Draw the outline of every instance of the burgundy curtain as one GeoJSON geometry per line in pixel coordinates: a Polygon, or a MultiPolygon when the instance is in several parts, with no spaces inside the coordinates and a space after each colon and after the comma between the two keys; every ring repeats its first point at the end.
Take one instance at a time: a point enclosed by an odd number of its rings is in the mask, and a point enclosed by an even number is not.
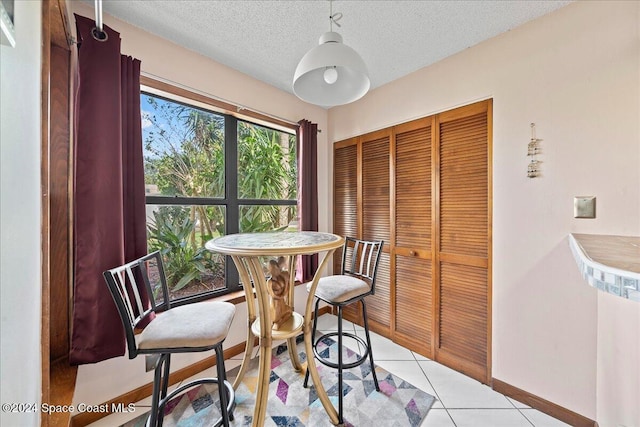
{"type": "MultiPolygon", "coordinates": [[[[299,225],[301,231],[318,231],[317,162],[317,125],[307,120],[301,120],[297,131],[298,151],[298,205],[299,225]]],[[[303,282],[311,281],[317,269],[318,265],[318,255],[302,256],[302,260],[299,264],[301,267],[301,277],[303,282]]]]}
{"type": "Polygon", "coordinates": [[[75,14],[78,40],[78,83],[75,108],[74,189],[74,293],[70,363],[75,364],[91,363],[123,355],[125,350],[124,332],[121,321],[102,275],[104,271],[146,254],[146,224],[140,108],[140,61],[120,55],[120,35],[105,25],[104,30],[108,36],[107,41],[98,41],[91,35],[95,25],[93,20],[75,14]]]}

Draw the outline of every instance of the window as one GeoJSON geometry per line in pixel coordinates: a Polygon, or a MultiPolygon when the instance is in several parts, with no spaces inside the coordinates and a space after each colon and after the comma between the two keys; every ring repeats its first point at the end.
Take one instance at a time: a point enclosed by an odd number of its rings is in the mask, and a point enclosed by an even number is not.
{"type": "Polygon", "coordinates": [[[147,91],[143,88],[141,99],[147,214],[148,251],[161,250],[172,300],[201,299],[241,289],[238,274],[232,262],[221,255],[213,254],[204,248],[206,241],[221,235],[234,233],[278,230],[296,226],[294,221],[297,217],[297,184],[296,139],[292,129],[287,132],[218,112],[205,104],[169,94],[147,91]]]}

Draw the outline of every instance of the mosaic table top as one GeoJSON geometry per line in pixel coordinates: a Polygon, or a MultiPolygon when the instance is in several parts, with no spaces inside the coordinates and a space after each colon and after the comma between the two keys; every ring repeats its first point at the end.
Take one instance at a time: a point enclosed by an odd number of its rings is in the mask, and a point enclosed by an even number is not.
{"type": "Polygon", "coordinates": [[[336,248],[344,245],[344,238],[335,234],[320,232],[303,231],[299,232],[282,232],[248,233],[232,234],[216,238],[207,242],[205,246],[208,250],[228,255],[249,256],[311,254],[336,248]]]}
{"type": "Polygon", "coordinates": [[[585,234],[570,234],[569,239],[570,247],[583,277],[590,285],[602,291],[625,298],[640,302],[640,237],[632,236],[599,235],[585,234]]]}

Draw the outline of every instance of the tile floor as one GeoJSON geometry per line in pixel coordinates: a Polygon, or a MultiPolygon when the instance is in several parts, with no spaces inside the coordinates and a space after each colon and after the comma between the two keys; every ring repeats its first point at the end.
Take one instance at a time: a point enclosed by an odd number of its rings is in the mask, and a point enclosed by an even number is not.
{"type": "MultiPolygon", "coordinates": [[[[375,363],[384,369],[410,382],[415,386],[436,397],[436,401],[424,421],[421,427],[560,427],[569,425],[496,392],[479,382],[396,344],[385,338],[373,333],[371,337],[375,363]]],[[[120,425],[130,419],[140,415],[139,411],[133,414],[113,414],[90,425],[92,427],[111,427],[120,425]]],[[[337,316],[326,314],[318,319],[318,330],[323,331],[337,331],[337,316]]],[[[343,326],[345,330],[351,330],[364,338],[364,330],[360,326],[345,322],[343,326]]],[[[243,355],[239,355],[227,361],[226,368],[230,370],[239,365],[243,355]]],[[[150,398],[137,403],[136,407],[142,410],[150,406],[150,398]]],[[[197,376],[215,376],[215,368],[203,372],[197,376]]],[[[357,345],[346,340],[345,345],[357,345]]]]}

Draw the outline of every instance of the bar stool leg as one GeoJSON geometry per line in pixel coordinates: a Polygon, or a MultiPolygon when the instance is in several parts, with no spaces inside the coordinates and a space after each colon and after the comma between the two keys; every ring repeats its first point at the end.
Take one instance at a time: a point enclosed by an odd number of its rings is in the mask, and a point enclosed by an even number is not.
{"type": "Polygon", "coordinates": [[[160,411],[160,402],[167,396],[169,370],[170,368],[170,354],[161,354],[156,363],[156,366],[154,372],[154,377],[151,412],[146,425],[153,427],[161,427],[163,423],[164,405],[162,407],[162,411],[160,411]]]}
{"type": "MultiPolygon", "coordinates": [[[[168,386],[169,382],[170,368],[171,354],[167,354],[165,359],[164,366],[164,370],[162,380],[162,385],[161,402],[165,399],[167,395],[168,386]]],[[[164,407],[163,405],[161,413],[158,414],[157,426],[162,427],[164,420],[164,407]]]]}
{"type": "Polygon", "coordinates": [[[342,330],[343,308],[340,304],[338,307],[338,394],[338,413],[339,423],[341,426],[344,422],[343,421],[343,348],[342,350],[343,343],[342,330]]]}
{"type": "Polygon", "coordinates": [[[152,427],[156,426],[158,414],[157,415],[159,403],[161,390],[161,381],[162,363],[163,359],[161,355],[161,357],[157,362],[157,364],[154,373],[153,389],[152,396],[152,403],[150,415],[147,422],[146,426],[152,427]]]}
{"type": "Polygon", "coordinates": [[[224,356],[221,346],[215,349],[216,355],[217,375],[218,387],[220,403],[220,407],[223,424],[225,427],[229,427],[229,421],[233,418],[233,414],[228,412],[228,400],[227,391],[225,383],[226,375],[224,364],[224,356]]]}
{"type": "Polygon", "coordinates": [[[363,311],[363,318],[366,338],[367,342],[368,350],[368,355],[370,363],[371,370],[375,385],[376,391],[380,391],[380,390],[376,373],[374,363],[372,352],[372,348],[369,331],[366,307],[366,305],[363,297],[361,300],[363,311]]]}

